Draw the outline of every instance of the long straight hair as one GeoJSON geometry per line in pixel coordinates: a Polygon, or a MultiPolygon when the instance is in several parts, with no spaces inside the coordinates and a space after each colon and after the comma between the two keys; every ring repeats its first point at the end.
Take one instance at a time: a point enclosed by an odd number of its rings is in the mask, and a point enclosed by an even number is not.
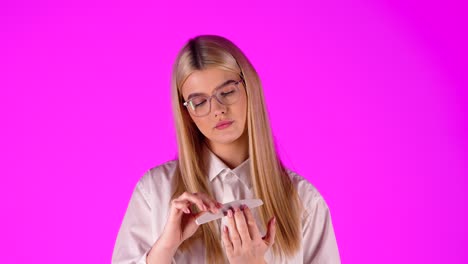
{"type": "MultiPolygon", "coordinates": [[[[184,192],[202,192],[214,197],[208,185],[207,168],[203,167],[205,163],[200,159],[205,138],[195,125],[183,104],[183,100],[181,88],[191,73],[213,67],[218,68],[238,74],[244,81],[247,97],[247,127],[251,176],[255,197],[263,200],[264,205],[258,208],[261,221],[265,226],[271,216],[276,216],[276,236],[273,248],[273,253],[281,258],[285,256],[293,256],[300,248],[302,236],[300,226],[300,213],[302,209],[297,192],[277,154],[266,109],[262,87],[258,74],[243,52],[234,44],[225,38],[213,35],[201,35],[189,40],[179,53],[173,67],[171,83],[173,111],[177,134],[178,152],[178,165],[175,176],[175,190],[173,194],[173,198],[177,197],[184,192]]],[[[222,250],[219,228],[220,220],[202,225],[194,236],[184,242],[181,246],[180,250],[188,250],[196,239],[203,237],[208,263],[219,263],[226,260],[222,250]]]]}

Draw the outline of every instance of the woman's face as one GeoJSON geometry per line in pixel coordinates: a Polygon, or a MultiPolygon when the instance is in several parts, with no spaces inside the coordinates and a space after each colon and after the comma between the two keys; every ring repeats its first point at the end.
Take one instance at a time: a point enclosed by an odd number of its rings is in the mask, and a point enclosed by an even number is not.
{"type": "MultiPolygon", "coordinates": [[[[237,86],[238,88],[238,98],[233,104],[227,105],[223,105],[214,97],[204,103],[207,104],[212,103],[208,115],[200,116],[196,116],[190,111],[188,111],[193,121],[201,132],[207,139],[210,146],[224,144],[230,145],[235,144],[244,144],[247,136],[246,130],[247,98],[244,85],[241,81],[237,86]]],[[[209,68],[207,69],[193,72],[186,80],[182,88],[182,95],[185,102],[194,98],[195,94],[199,94],[207,96],[211,96],[216,93],[222,97],[225,93],[222,93],[223,85],[229,81],[235,82],[241,79],[238,74],[216,68],[209,68]]],[[[187,107],[191,107],[189,104],[187,107]]]]}

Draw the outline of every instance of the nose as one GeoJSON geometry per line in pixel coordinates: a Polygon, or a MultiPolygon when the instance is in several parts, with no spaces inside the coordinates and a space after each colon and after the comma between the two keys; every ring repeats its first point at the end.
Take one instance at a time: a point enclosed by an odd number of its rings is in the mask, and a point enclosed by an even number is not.
{"type": "Polygon", "coordinates": [[[216,98],[212,98],[211,103],[211,111],[214,113],[215,117],[219,115],[224,114],[226,113],[227,107],[219,102],[216,98]]]}

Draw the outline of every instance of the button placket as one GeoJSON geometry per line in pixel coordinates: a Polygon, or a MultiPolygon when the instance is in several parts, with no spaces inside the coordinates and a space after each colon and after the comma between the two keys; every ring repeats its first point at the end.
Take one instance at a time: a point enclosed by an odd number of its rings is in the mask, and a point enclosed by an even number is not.
{"type": "Polygon", "coordinates": [[[232,172],[228,171],[226,171],[223,178],[223,187],[224,191],[223,196],[223,203],[227,203],[235,200],[236,199],[235,194],[235,189],[234,191],[235,183],[235,176],[232,172]]]}
{"type": "MultiPolygon", "coordinates": [[[[233,190],[233,181],[234,175],[229,171],[223,171],[222,178],[221,176],[223,188],[223,198],[222,203],[227,203],[232,201],[236,199],[235,198],[233,190]]],[[[227,216],[223,217],[221,223],[222,221],[221,228],[222,228],[227,225],[227,216]]]]}

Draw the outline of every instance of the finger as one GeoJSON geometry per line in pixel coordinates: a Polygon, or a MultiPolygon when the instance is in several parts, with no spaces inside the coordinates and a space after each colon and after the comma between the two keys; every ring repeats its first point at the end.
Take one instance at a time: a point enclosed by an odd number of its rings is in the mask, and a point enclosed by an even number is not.
{"type": "Polygon", "coordinates": [[[229,231],[227,226],[224,226],[223,228],[222,237],[222,241],[226,251],[227,255],[232,255],[233,251],[234,250],[233,245],[229,237],[229,231]]]}
{"type": "Polygon", "coordinates": [[[251,238],[249,232],[249,231],[246,220],[244,214],[245,213],[239,209],[241,208],[236,208],[235,211],[234,215],[236,226],[242,242],[242,244],[247,244],[251,242],[251,238]]]}
{"type": "Polygon", "coordinates": [[[244,213],[246,220],[249,232],[252,239],[252,240],[256,240],[261,238],[261,235],[259,230],[255,219],[252,212],[249,207],[245,206],[244,207],[244,213]]]}
{"type": "Polygon", "coordinates": [[[208,207],[208,210],[215,214],[218,213],[220,207],[221,209],[222,205],[223,204],[221,204],[206,194],[202,193],[197,193],[194,195],[197,195],[201,197],[201,198],[208,207]]]}
{"type": "Polygon", "coordinates": [[[274,244],[275,237],[276,233],[276,218],[274,217],[269,221],[268,226],[268,230],[266,235],[263,239],[268,246],[270,246],[274,244]]]}
{"type": "Polygon", "coordinates": [[[175,199],[178,200],[187,200],[193,203],[197,206],[200,211],[207,211],[208,209],[206,205],[204,203],[203,199],[198,195],[186,192],[185,192],[177,198],[175,199]]]}
{"type": "Polygon", "coordinates": [[[237,230],[236,223],[235,224],[234,214],[231,208],[230,210],[229,208],[227,216],[228,219],[227,219],[229,234],[230,239],[233,245],[234,250],[236,249],[240,249],[241,247],[241,239],[237,230]]]}
{"type": "Polygon", "coordinates": [[[216,213],[218,212],[217,201],[213,199],[207,195],[203,193],[191,193],[185,192],[178,198],[181,199],[186,199],[191,201],[195,204],[196,204],[200,211],[211,211],[212,213],[216,213]]]}
{"type": "Polygon", "coordinates": [[[173,200],[172,202],[173,208],[174,208],[183,212],[187,214],[190,214],[191,212],[190,208],[191,204],[189,201],[187,201],[173,200]]]}

